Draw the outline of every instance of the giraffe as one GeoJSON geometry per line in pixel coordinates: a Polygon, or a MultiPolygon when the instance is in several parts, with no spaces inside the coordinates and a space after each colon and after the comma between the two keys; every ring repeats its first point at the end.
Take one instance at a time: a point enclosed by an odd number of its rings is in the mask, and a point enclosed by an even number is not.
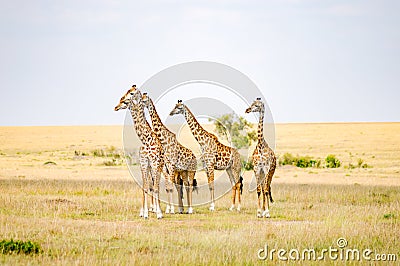
{"type": "Polygon", "coordinates": [[[271,184],[272,178],[274,174],[276,166],[276,157],[272,149],[268,145],[268,144],[264,138],[263,131],[263,124],[265,109],[264,104],[261,100],[261,98],[257,98],[245,111],[245,113],[255,112],[259,112],[258,135],[258,141],[255,149],[253,153],[252,157],[257,184],[258,205],[257,206],[257,217],[262,218],[260,217],[270,218],[269,207],[269,200],[272,204],[273,202],[271,191],[271,184]],[[261,191],[263,196],[263,204],[261,209],[260,197],[261,191]],[[267,207],[265,204],[267,200],[267,207]],[[269,199],[266,197],[269,196],[269,199]]]}
{"type": "Polygon", "coordinates": [[[226,170],[232,185],[232,204],[229,210],[233,210],[235,206],[236,193],[238,196],[238,205],[237,210],[240,211],[242,186],[243,179],[240,175],[241,168],[240,155],[237,149],[227,146],[219,142],[216,136],[206,131],[198,122],[193,114],[187,106],[181,102],[183,101],[178,99],[178,102],[170,113],[171,116],[179,114],[183,114],[193,135],[199,144],[201,148],[202,153],[201,157],[206,170],[210,194],[210,211],[215,211],[214,184],[214,170],[226,170]]]}
{"type": "Polygon", "coordinates": [[[113,109],[116,111],[123,109],[129,109],[133,118],[135,130],[142,144],[139,151],[141,172],[143,181],[143,190],[142,207],[140,211],[140,216],[143,216],[146,220],[148,217],[148,209],[147,204],[149,200],[148,197],[152,189],[155,196],[155,211],[158,219],[162,219],[162,212],[160,207],[159,192],[159,186],[163,163],[163,151],[162,146],[156,134],[152,130],[145,117],[143,104],[141,100],[141,95],[140,90],[136,89],[136,85],[133,85],[120,100],[119,104],[113,109]]]}
{"type": "MultiPolygon", "coordinates": [[[[151,118],[153,130],[157,135],[163,146],[165,151],[164,155],[168,160],[171,165],[167,168],[175,174],[172,182],[175,183],[178,192],[179,206],[179,212],[183,214],[182,189],[181,191],[180,179],[184,183],[187,195],[188,212],[189,214],[193,213],[192,202],[193,185],[197,183],[194,178],[195,176],[197,165],[197,159],[192,151],[179,143],[175,134],[168,129],[162,122],[157,112],[154,104],[151,98],[145,93],[143,93],[142,100],[145,106],[148,110],[151,118]]],[[[170,194],[170,201],[172,201],[172,188],[168,191],[170,194]]]]}

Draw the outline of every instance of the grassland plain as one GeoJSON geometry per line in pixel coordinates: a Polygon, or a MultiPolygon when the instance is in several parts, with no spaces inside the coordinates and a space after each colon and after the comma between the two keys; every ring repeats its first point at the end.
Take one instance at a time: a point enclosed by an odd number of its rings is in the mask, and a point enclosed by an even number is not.
{"type": "MultiPolygon", "coordinates": [[[[13,265],[19,264],[84,265],[93,264],[110,265],[121,264],[156,265],[160,264],[197,265],[237,264],[260,265],[289,263],[279,260],[276,254],[273,259],[260,260],[256,254],[267,244],[269,249],[301,250],[311,248],[319,252],[330,247],[337,248],[337,240],[342,237],[348,241],[347,249],[371,249],[374,254],[396,254],[398,264],[400,260],[400,148],[400,123],[345,123],[341,124],[276,124],[277,145],[276,152],[279,156],[287,152],[296,155],[308,155],[322,160],[329,154],[333,154],[342,161],[342,166],[336,169],[318,168],[303,169],[292,166],[278,166],[272,185],[273,196],[276,202],[271,206],[271,219],[256,219],[256,194],[245,189],[243,196],[243,207],[241,213],[228,211],[230,199],[228,195],[217,202],[217,211],[211,214],[205,206],[196,207],[194,215],[165,215],[164,219],[158,221],[153,215],[146,221],[138,217],[140,202],[140,190],[131,177],[122,157],[115,156],[122,147],[121,126],[42,127],[0,127],[0,239],[30,240],[40,244],[43,252],[37,255],[0,254],[0,264],[13,265]],[[359,158],[368,164],[370,168],[350,168],[345,166],[351,164],[356,165],[359,158]]],[[[288,261],[300,264],[343,264],[344,260],[331,261],[326,254],[324,261],[288,261]]],[[[181,134],[181,141],[197,150],[191,134],[181,134]]],[[[246,184],[252,177],[252,172],[245,172],[246,184]]],[[[204,183],[205,175],[201,171],[198,176],[204,183]]],[[[380,263],[362,260],[363,264],[380,263]]],[[[349,263],[359,265],[358,260],[349,263]]]]}

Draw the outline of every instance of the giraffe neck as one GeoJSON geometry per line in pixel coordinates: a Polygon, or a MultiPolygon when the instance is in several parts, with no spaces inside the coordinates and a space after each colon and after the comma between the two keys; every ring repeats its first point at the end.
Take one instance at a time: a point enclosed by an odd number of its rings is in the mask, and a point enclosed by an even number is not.
{"type": "Polygon", "coordinates": [[[264,111],[260,111],[259,116],[258,130],[257,132],[258,140],[258,144],[260,145],[264,144],[265,140],[264,139],[263,130],[264,126],[263,128],[264,115],[264,111]]]}
{"type": "Polygon", "coordinates": [[[144,112],[144,108],[143,103],[139,100],[138,106],[130,108],[132,118],[133,118],[134,122],[134,126],[137,134],[139,138],[143,144],[147,143],[151,138],[152,129],[151,128],[145,117],[144,112]]]}
{"type": "Polygon", "coordinates": [[[200,136],[203,135],[208,132],[204,130],[204,129],[198,122],[195,117],[189,109],[185,106],[185,114],[184,112],[185,118],[193,135],[198,142],[200,140],[200,136]]]}
{"type": "Polygon", "coordinates": [[[169,131],[166,127],[162,122],[157,112],[154,104],[152,100],[150,98],[148,107],[149,113],[150,114],[153,128],[154,131],[160,139],[161,142],[165,143],[167,140],[168,135],[172,135],[173,133],[169,131]]]}

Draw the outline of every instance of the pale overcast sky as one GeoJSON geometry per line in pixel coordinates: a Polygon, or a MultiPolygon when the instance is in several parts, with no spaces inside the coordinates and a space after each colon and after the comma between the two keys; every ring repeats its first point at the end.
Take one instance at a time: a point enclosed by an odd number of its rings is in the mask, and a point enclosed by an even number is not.
{"type": "MultiPolygon", "coordinates": [[[[199,60],[223,63],[243,72],[258,86],[267,100],[276,122],[400,121],[400,1],[378,0],[341,1],[319,0],[233,1],[109,1],[105,0],[87,1],[14,1],[0,1],[0,113],[0,125],[48,125],[123,124],[124,113],[112,111],[120,97],[134,83],[140,85],[153,75],[167,67],[180,63],[199,60]]],[[[162,107],[166,110],[172,109],[173,105],[162,107]]]]}

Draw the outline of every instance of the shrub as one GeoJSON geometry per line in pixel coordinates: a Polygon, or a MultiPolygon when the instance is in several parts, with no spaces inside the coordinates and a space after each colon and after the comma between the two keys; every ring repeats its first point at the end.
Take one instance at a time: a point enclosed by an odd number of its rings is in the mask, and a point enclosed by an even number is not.
{"type": "Polygon", "coordinates": [[[282,159],[279,160],[279,165],[293,165],[301,168],[305,168],[312,167],[319,168],[321,165],[321,161],[316,159],[314,159],[309,156],[298,156],[296,157],[289,153],[285,153],[282,158],[282,159]]]}
{"type": "Polygon", "coordinates": [[[308,156],[304,156],[296,158],[296,166],[302,168],[315,167],[319,167],[320,165],[320,160],[315,160],[308,156]]]}
{"type": "Polygon", "coordinates": [[[254,170],[254,166],[252,161],[251,159],[248,161],[243,159],[241,160],[242,168],[243,169],[247,171],[254,170]]]}
{"type": "Polygon", "coordinates": [[[327,156],[325,160],[326,162],[326,167],[329,168],[336,168],[340,167],[341,163],[335,156],[336,155],[331,154],[327,156]]]}
{"type": "Polygon", "coordinates": [[[280,160],[279,159],[279,164],[282,165],[294,165],[295,159],[295,158],[292,154],[288,153],[286,153],[282,156],[284,157],[280,160]]]}
{"type": "Polygon", "coordinates": [[[97,149],[92,151],[94,157],[104,157],[105,155],[105,153],[103,149],[97,149]]]}
{"type": "Polygon", "coordinates": [[[30,254],[35,254],[42,253],[42,251],[40,245],[34,242],[28,241],[15,241],[13,239],[9,240],[4,240],[0,241],[0,253],[5,254],[10,254],[15,253],[19,254],[22,253],[27,255],[30,254]]]}
{"type": "Polygon", "coordinates": [[[103,162],[103,165],[108,166],[117,166],[118,164],[116,160],[117,159],[112,158],[112,160],[106,161],[103,162]]]}

